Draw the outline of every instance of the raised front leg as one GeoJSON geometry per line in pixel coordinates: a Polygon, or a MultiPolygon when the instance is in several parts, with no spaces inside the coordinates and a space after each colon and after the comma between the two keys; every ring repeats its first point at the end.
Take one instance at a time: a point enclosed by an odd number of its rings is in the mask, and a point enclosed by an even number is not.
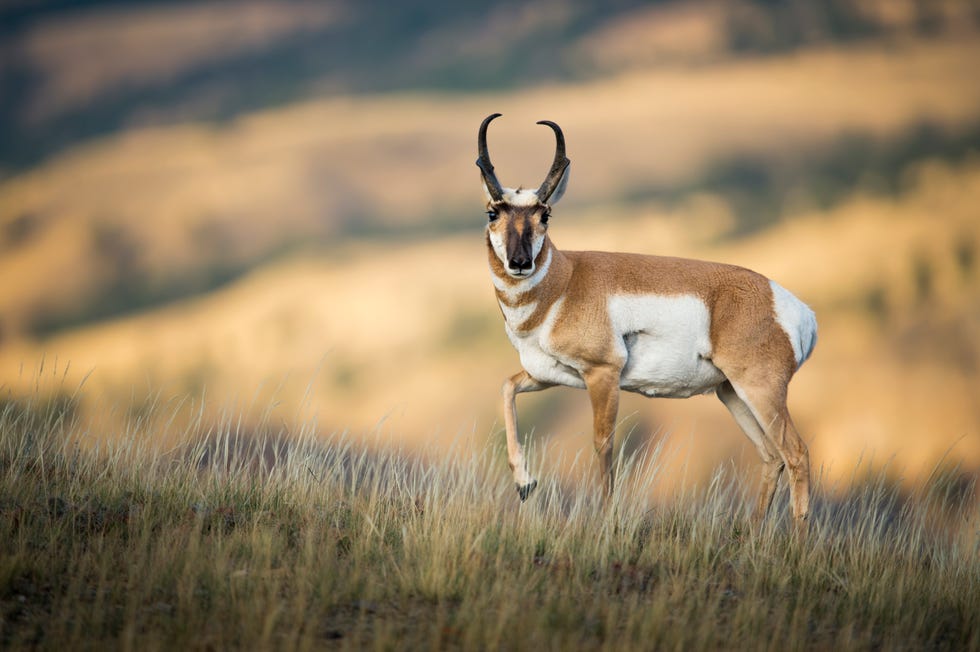
{"type": "Polygon", "coordinates": [[[592,405],[594,421],[593,432],[595,450],[599,459],[599,480],[607,498],[612,496],[614,485],[613,458],[614,438],[619,398],[619,384],[621,369],[613,367],[596,367],[585,373],[584,378],[592,405]]]}
{"type": "Polygon", "coordinates": [[[530,476],[519,437],[516,409],[516,395],[525,392],[538,391],[553,386],[533,379],[526,371],[522,371],[505,381],[503,389],[505,424],[509,466],[512,470],[518,493],[523,503],[537,486],[537,481],[530,476]]]}

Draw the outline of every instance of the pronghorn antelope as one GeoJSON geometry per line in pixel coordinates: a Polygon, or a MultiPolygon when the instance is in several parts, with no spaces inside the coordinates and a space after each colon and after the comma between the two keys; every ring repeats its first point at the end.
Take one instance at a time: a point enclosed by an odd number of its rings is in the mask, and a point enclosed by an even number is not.
{"type": "Polygon", "coordinates": [[[760,521],[769,509],[784,465],[789,471],[792,511],[799,524],[807,518],[809,502],[809,458],[807,448],[794,426],[786,406],[788,382],[815,346],[817,326],[812,310],[780,285],[751,270],[725,264],[658,256],[556,249],[547,232],[553,205],[562,197],[568,180],[569,161],[561,128],[552,121],[539,121],[553,130],[557,141],[554,163],[538,189],[503,188],[494,173],[485,139],[489,123],[501,114],[489,115],[478,131],[478,160],[487,199],[486,243],[491,274],[507,335],[518,352],[523,370],[504,382],[503,391],[508,458],[522,502],[538,485],[529,473],[519,438],[515,395],[561,385],[587,389],[593,409],[593,443],[599,458],[600,479],[608,496],[613,491],[613,437],[621,389],[653,397],[685,397],[715,392],[762,457],[762,484],[755,515],[760,521]]]}

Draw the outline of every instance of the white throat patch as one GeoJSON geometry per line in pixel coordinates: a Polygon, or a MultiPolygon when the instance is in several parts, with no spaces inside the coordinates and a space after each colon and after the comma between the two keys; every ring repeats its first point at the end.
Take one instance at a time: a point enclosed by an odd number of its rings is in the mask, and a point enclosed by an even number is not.
{"type": "MultiPolygon", "coordinates": [[[[532,290],[537,286],[548,272],[552,259],[552,252],[550,248],[545,256],[544,260],[538,269],[526,278],[519,280],[516,284],[510,285],[493,273],[491,267],[491,278],[495,288],[505,295],[508,301],[516,301],[519,296],[532,290]]],[[[536,253],[540,252],[539,246],[536,253]]]]}

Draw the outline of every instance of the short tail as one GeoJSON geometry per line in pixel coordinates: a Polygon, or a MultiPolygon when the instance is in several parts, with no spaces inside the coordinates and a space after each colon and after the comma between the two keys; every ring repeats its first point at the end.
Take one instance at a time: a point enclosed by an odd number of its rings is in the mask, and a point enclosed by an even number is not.
{"type": "Polygon", "coordinates": [[[773,295],[775,313],[778,322],[787,335],[793,349],[798,369],[810,356],[817,342],[817,323],[815,313],[807,305],[774,281],[770,281],[773,295]]]}
{"type": "Polygon", "coordinates": [[[811,355],[816,345],[818,337],[818,330],[816,318],[814,311],[807,305],[801,301],[800,304],[803,317],[802,321],[804,326],[801,329],[801,355],[797,357],[798,367],[802,365],[811,355]]]}

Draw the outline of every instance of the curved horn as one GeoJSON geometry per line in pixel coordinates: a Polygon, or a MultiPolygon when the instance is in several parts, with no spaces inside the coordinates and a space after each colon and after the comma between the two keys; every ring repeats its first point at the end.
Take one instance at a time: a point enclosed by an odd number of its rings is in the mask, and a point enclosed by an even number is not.
{"type": "Polygon", "coordinates": [[[491,197],[494,202],[500,202],[503,198],[503,191],[501,185],[495,176],[494,169],[489,157],[486,139],[487,128],[491,121],[492,121],[503,114],[495,113],[484,119],[479,129],[478,140],[478,157],[476,164],[481,170],[484,182],[491,197]]]}
{"type": "Polygon", "coordinates": [[[538,198],[543,202],[547,202],[558,187],[564,173],[570,162],[566,155],[565,142],[562,130],[556,123],[548,120],[541,120],[536,123],[547,126],[555,132],[556,140],[556,151],[554,160],[547,176],[537,191],[538,198]]]}

